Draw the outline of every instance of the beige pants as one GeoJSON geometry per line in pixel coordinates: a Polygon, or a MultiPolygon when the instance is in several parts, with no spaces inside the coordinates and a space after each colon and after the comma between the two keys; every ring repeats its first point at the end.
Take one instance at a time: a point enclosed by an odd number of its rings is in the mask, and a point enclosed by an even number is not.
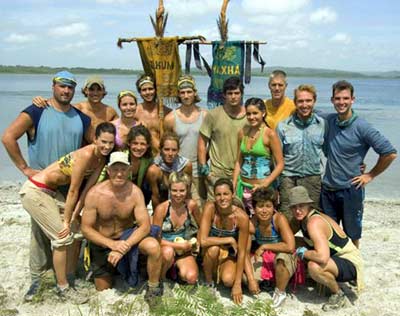
{"type": "MultiPolygon", "coordinates": [[[[297,265],[297,258],[293,254],[285,253],[277,253],[274,260],[274,266],[276,266],[278,260],[282,260],[283,261],[286,268],[288,269],[290,277],[295,273],[297,265]]],[[[261,281],[262,258],[258,258],[258,261],[256,262],[253,261],[254,275],[256,279],[257,280],[261,281]]]]}
{"type": "Polygon", "coordinates": [[[60,204],[62,205],[64,201],[64,198],[60,192],[57,192],[54,197],[47,193],[46,193],[40,188],[33,184],[31,181],[27,180],[24,184],[19,192],[24,209],[30,214],[33,220],[37,223],[44,233],[50,240],[52,248],[58,248],[72,244],[73,240],[73,235],[71,234],[62,239],[58,238],[58,232],[63,229],[62,215],[60,211],[60,204]]]}

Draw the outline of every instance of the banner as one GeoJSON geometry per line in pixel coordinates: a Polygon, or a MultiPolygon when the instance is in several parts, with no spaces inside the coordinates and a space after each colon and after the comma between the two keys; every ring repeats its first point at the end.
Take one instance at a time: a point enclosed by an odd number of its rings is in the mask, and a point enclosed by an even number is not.
{"type": "Polygon", "coordinates": [[[224,47],[220,47],[220,41],[212,41],[212,54],[213,58],[211,82],[208,91],[207,105],[210,110],[223,103],[223,97],[222,90],[224,81],[228,78],[233,76],[237,76],[243,81],[244,67],[245,43],[242,41],[226,41],[224,47]]]}
{"type": "Polygon", "coordinates": [[[137,42],[143,67],[145,73],[151,75],[155,78],[156,82],[157,96],[162,99],[168,105],[174,105],[175,99],[177,95],[177,83],[178,79],[181,74],[181,64],[178,51],[178,37],[170,37],[168,38],[143,38],[137,39],[137,42]]]}

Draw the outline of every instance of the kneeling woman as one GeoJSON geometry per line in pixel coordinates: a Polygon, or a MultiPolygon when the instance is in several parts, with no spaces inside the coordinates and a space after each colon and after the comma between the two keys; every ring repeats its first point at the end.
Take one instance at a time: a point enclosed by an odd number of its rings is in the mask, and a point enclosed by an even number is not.
{"type": "Polygon", "coordinates": [[[114,147],[114,140],[116,131],[114,125],[110,123],[100,123],[96,129],[94,143],[68,154],[27,180],[20,191],[21,200],[24,208],[38,224],[45,234],[50,239],[53,251],[53,263],[57,281],[57,286],[60,293],[64,293],[68,287],[68,283],[66,278],[67,268],[67,247],[73,243],[73,237],[71,231],[71,224],[77,216],[82,206],[86,194],[90,187],[96,183],[98,177],[106,162],[106,159],[114,147]],[[63,216],[61,215],[59,203],[63,201],[63,197],[57,190],[59,186],[70,185],[65,203],[65,207],[63,216]],[[81,194],[79,195],[81,185],[85,177],[88,177],[85,187],[81,194]]]}
{"type": "Polygon", "coordinates": [[[154,164],[150,166],[146,175],[146,179],[149,183],[152,194],[151,198],[153,209],[154,209],[161,203],[168,200],[168,181],[169,175],[173,172],[182,172],[188,175],[191,183],[192,177],[192,164],[188,158],[179,155],[180,145],[178,136],[172,132],[167,132],[163,134],[160,143],[160,155],[154,159],[154,164]]]}
{"type": "Polygon", "coordinates": [[[194,200],[188,198],[188,193],[190,190],[190,179],[186,174],[173,172],[169,177],[169,182],[170,200],[164,202],[158,205],[153,216],[153,225],[161,226],[162,234],[161,244],[162,262],[162,269],[161,276],[165,279],[167,272],[175,262],[181,279],[189,284],[196,284],[198,277],[198,269],[195,257],[192,255],[192,251],[196,250],[197,245],[189,241],[197,235],[197,228],[200,223],[200,215],[197,204],[194,200]],[[179,237],[183,239],[178,242],[179,237]]]}
{"type": "Polygon", "coordinates": [[[215,181],[214,190],[215,202],[211,201],[206,203],[202,214],[200,229],[200,244],[204,251],[203,265],[205,277],[207,284],[213,285],[213,275],[217,273],[217,281],[222,280],[223,284],[228,287],[232,287],[231,295],[235,303],[241,303],[243,298],[241,285],[246,259],[248,252],[247,248],[249,235],[249,219],[247,215],[243,210],[232,203],[234,194],[232,182],[228,179],[222,178],[215,181]]]}
{"type": "Polygon", "coordinates": [[[260,279],[269,281],[275,279],[276,285],[272,300],[274,309],[282,304],[286,297],[286,287],[290,279],[295,272],[296,268],[296,257],[293,255],[295,247],[295,241],[293,233],[285,216],[275,210],[275,194],[273,190],[265,188],[259,188],[253,194],[252,201],[255,214],[250,224],[250,231],[254,232],[255,239],[253,243],[253,249],[255,249],[254,264],[254,269],[256,272],[256,276],[260,275],[260,279]]]}

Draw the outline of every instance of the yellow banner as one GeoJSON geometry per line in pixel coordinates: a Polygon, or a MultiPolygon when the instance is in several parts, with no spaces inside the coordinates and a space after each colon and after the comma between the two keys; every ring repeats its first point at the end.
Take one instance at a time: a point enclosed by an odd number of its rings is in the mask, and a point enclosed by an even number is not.
{"type": "Polygon", "coordinates": [[[155,78],[156,82],[157,95],[162,98],[175,97],[177,96],[177,83],[178,79],[181,74],[181,66],[178,49],[178,37],[170,37],[168,38],[146,38],[138,39],[137,42],[143,66],[145,73],[150,74],[155,78]]]}

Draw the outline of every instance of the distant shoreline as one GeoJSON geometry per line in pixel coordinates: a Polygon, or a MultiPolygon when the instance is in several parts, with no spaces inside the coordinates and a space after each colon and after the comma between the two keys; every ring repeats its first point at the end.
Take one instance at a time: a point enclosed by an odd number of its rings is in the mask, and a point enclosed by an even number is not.
{"type": "MultiPolygon", "coordinates": [[[[282,69],[291,77],[306,77],[341,78],[380,79],[400,79],[400,71],[376,72],[357,72],[337,70],[312,68],[292,67],[285,67],[276,66],[272,67],[266,67],[262,73],[259,68],[252,68],[252,76],[266,76],[274,69],[282,69]]],[[[75,74],[93,74],[126,75],[136,75],[143,72],[142,70],[111,68],[96,68],[74,67],[58,67],[36,66],[28,66],[18,65],[14,66],[6,65],[0,65],[0,73],[11,74],[53,74],[58,71],[66,69],[69,70],[75,74]]],[[[194,75],[207,75],[205,71],[200,71],[193,67],[190,72],[194,75]]]]}

